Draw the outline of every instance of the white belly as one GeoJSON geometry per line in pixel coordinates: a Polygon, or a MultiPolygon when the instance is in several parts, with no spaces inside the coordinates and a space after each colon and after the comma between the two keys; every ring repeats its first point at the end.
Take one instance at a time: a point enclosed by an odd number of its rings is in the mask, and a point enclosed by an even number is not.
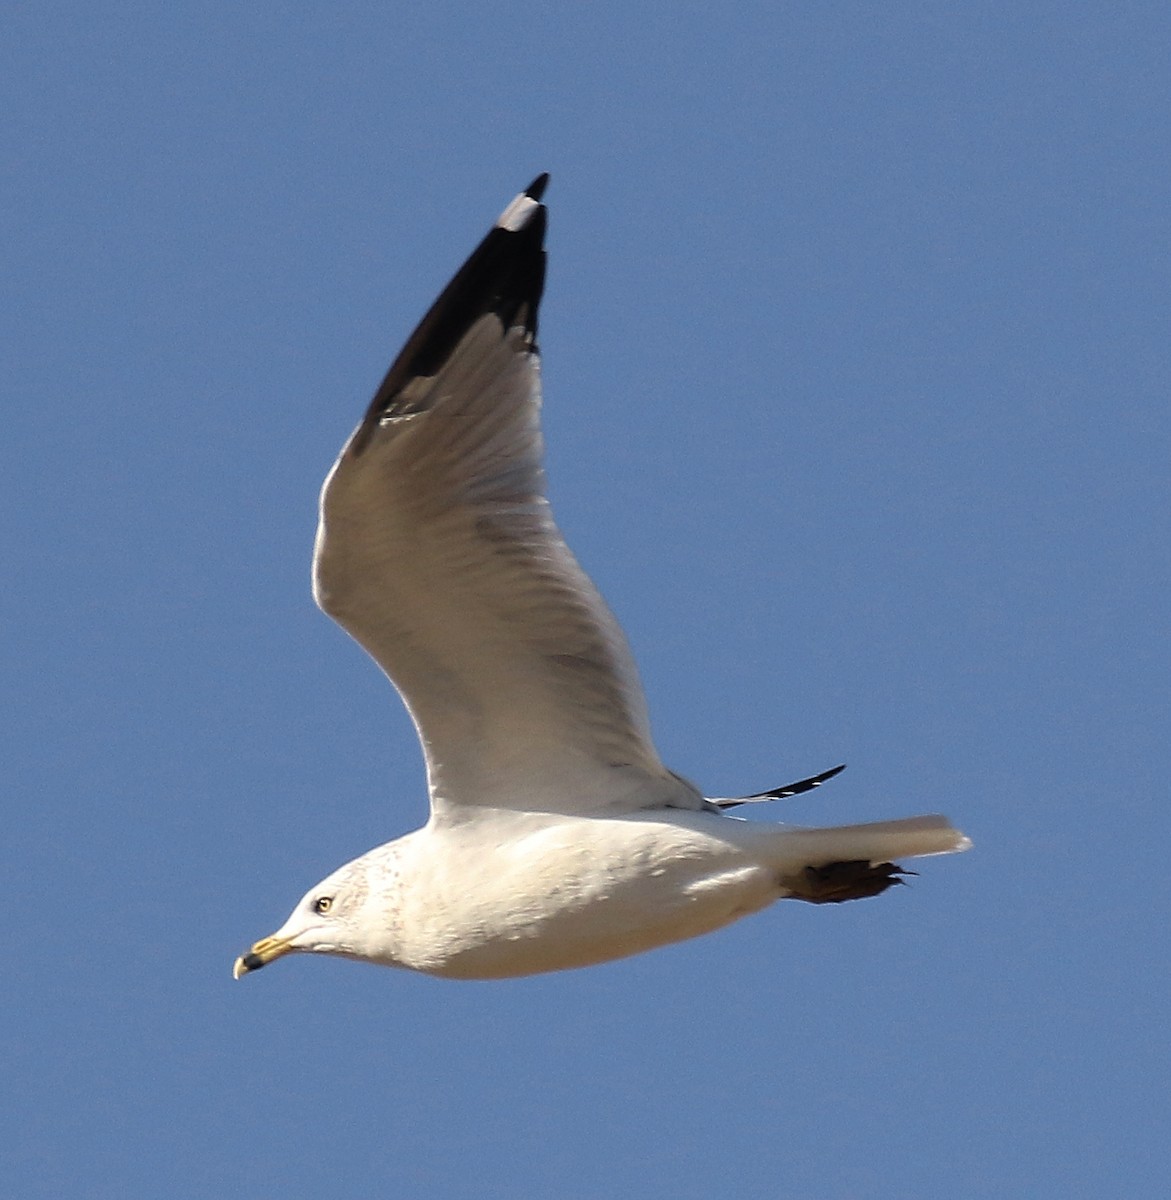
{"type": "Polygon", "coordinates": [[[419,935],[400,949],[400,963],[433,974],[461,978],[499,978],[582,966],[629,955],[708,932],[769,904],[783,893],[776,872],[750,851],[753,827],[701,812],[655,813],[654,817],[590,818],[489,810],[472,825],[427,829],[416,835],[419,853],[403,864],[402,899],[410,914],[405,924],[419,935]]]}

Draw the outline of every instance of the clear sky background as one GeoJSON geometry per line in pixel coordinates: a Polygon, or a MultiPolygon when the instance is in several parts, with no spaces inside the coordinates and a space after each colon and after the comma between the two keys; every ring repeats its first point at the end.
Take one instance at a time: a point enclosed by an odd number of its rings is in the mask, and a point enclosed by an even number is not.
{"type": "Polygon", "coordinates": [[[0,1031],[3,1188],[14,1197],[450,1198],[1097,1197],[1158,1194],[1169,1163],[1168,577],[1171,14],[1165,3],[193,4],[9,4],[0,52],[3,262],[3,877],[7,888],[0,1031]],[[565,534],[625,625],[640,663],[663,758],[715,795],[758,790],[846,761],[850,770],[823,790],[756,816],[822,825],[942,810],[976,840],[970,855],[924,861],[912,887],[841,908],[783,904],[711,937],[591,970],[510,982],[457,984],[335,960],[295,958],[234,984],[231,961],[330,869],[424,820],[422,761],[405,711],[377,670],[311,603],[308,575],[318,485],[404,337],[505,203],[539,171],[550,170],[550,273],[542,324],[551,492],[565,534]]]}

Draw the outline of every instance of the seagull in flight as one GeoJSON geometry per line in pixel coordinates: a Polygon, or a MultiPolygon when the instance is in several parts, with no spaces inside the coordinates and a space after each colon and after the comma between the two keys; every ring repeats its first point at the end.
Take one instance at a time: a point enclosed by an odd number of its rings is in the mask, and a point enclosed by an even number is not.
{"type": "Polygon", "coordinates": [[[397,688],[414,721],[426,760],[431,815],[423,827],[343,865],[306,893],[282,927],[235,960],[236,978],[295,952],[336,955],[457,979],[503,978],[588,966],[713,931],[783,898],[830,903],[879,895],[907,874],[894,860],[966,850],[971,843],[939,815],[820,829],[749,822],[728,815],[734,806],[796,795],[823,784],[843,767],[748,797],[710,798],[660,762],[635,664],[619,625],[563,540],[550,511],[542,465],[537,324],[546,266],[544,173],[510,203],[407,340],[324,483],[313,564],[314,598],[374,659],[397,688]]]}

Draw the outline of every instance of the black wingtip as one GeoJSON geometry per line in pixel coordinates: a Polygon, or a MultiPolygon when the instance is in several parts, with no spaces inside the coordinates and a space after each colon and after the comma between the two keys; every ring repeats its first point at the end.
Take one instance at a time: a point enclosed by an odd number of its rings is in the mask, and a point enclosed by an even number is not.
{"type": "Polygon", "coordinates": [[[816,775],[781,787],[757,794],[749,799],[780,799],[802,794],[816,788],[841,773],[847,767],[844,763],[816,775]]]}
{"type": "Polygon", "coordinates": [[[787,785],[745,797],[733,798],[715,801],[716,805],[722,809],[734,807],[745,803],[766,801],[789,798],[813,790],[842,772],[847,765],[843,763],[812,777],[806,778],[787,785]]]}
{"type": "Polygon", "coordinates": [[[816,788],[841,773],[847,766],[843,763],[814,776],[778,790],[783,796],[799,794],[816,788]]]}
{"type": "Polygon", "coordinates": [[[546,208],[538,202],[550,177],[544,172],[511,204],[458,271],[419,323],[385,376],[348,451],[359,456],[381,420],[393,413],[396,397],[414,377],[435,375],[473,323],[486,313],[496,313],[504,330],[521,323],[529,335],[531,351],[535,352],[538,309],[543,290],[546,259],[543,244],[547,221],[546,208]]]}

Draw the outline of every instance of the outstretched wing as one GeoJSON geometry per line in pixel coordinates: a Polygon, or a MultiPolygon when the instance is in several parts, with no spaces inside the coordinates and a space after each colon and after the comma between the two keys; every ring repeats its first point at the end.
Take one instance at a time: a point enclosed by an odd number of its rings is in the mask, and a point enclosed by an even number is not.
{"type": "Polygon", "coordinates": [[[538,202],[548,177],[542,175],[509,206],[431,308],[390,369],[361,424],[346,445],[323,487],[314,566],[314,597],[375,659],[398,688],[415,722],[425,752],[433,809],[473,804],[551,811],[611,811],[663,803],[699,808],[703,800],[663,768],[652,743],[643,693],[622,630],[566,546],[553,520],[544,488],[536,327],[545,269],[545,207],[538,202]]]}

